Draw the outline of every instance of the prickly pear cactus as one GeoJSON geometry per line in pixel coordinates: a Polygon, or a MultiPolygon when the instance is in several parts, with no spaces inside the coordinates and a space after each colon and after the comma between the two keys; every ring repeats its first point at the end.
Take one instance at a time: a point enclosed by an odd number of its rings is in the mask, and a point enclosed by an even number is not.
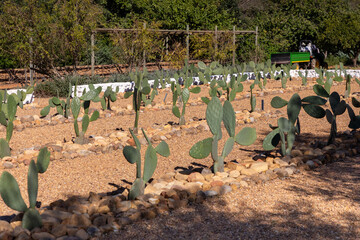
{"type": "Polygon", "coordinates": [[[66,99],[66,101],[62,100],[61,101],[59,97],[54,97],[50,99],[49,100],[49,105],[44,107],[40,112],[40,116],[43,117],[47,116],[49,113],[51,108],[56,108],[58,114],[62,115],[66,118],[70,117],[69,116],[70,106],[70,102],[72,90],[72,86],[70,81],[69,83],[69,86],[68,95],[66,99]]]}
{"type": "Polygon", "coordinates": [[[336,117],[344,113],[348,107],[348,106],[345,101],[340,99],[340,95],[336,92],[334,92],[330,94],[329,99],[331,110],[330,109],[326,109],[326,117],[327,121],[331,124],[331,128],[330,133],[328,140],[328,145],[334,143],[336,136],[337,132],[337,128],[336,117]]]}
{"type": "Polygon", "coordinates": [[[287,111],[288,119],[284,118],[278,118],[278,127],[272,127],[273,131],[268,134],[265,138],[263,142],[263,146],[264,150],[268,151],[273,150],[280,142],[281,144],[280,150],[282,155],[290,155],[293,146],[295,141],[296,135],[300,133],[300,124],[299,115],[302,107],[306,113],[312,117],[317,118],[323,118],[325,115],[325,110],[321,106],[327,102],[326,100],[318,96],[309,96],[302,99],[300,97],[296,92],[289,101],[287,101],[278,96],[274,97],[271,101],[271,106],[275,108],[281,108],[287,105],[287,111]]]}
{"type": "Polygon", "coordinates": [[[38,174],[46,171],[49,165],[50,159],[50,153],[46,147],[40,150],[36,164],[33,159],[30,163],[28,173],[28,185],[29,207],[27,207],[21,195],[18,183],[13,176],[9,173],[5,171],[2,174],[0,178],[0,194],[3,200],[7,206],[14,210],[24,213],[22,221],[22,227],[31,230],[37,227],[41,227],[42,223],[41,218],[39,213],[36,209],[36,204],[38,192],[38,174]]]}
{"type": "Polygon", "coordinates": [[[205,139],[194,144],[189,152],[190,156],[196,159],[202,159],[208,157],[210,153],[214,162],[214,172],[220,172],[224,171],[224,160],[232,150],[235,143],[242,145],[251,145],[256,139],[256,133],[255,129],[251,128],[244,128],[237,134],[235,134],[236,116],[230,101],[225,101],[223,107],[220,101],[217,97],[213,97],[210,101],[207,106],[206,113],[206,117],[207,123],[213,135],[213,137],[205,139]],[[229,136],[226,142],[222,151],[221,155],[218,154],[218,142],[222,137],[221,122],[223,122],[226,130],[229,136]]]}
{"type": "Polygon", "coordinates": [[[123,150],[123,154],[125,158],[128,162],[132,164],[136,163],[136,178],[130,190],[129,195],[129,199],[133,200],[144,193],[145,184],[150,180],[152,176],[155,171],[157,164],[157,154],[160,154],[162,156],[167,157],[170,155],[170,151],[168,145],[165,141],[160,142],[154,149],[143,128],[142,131],[148,143],[148,146],[145,154],[144,171],[142,176],[141,171],[141,153],[140,155],[141,146],[139,141],[137,137],[131,129],[129,129],[131,134],[134,139],[136,146],[136,148],[129,146],[125,146],[123,150]]]}
{"type": "Polygon", "coordinates": [[[184,74],[179,75],[175,74],[174,77],[176,80],[176,82],[171,82],[171,90],[173,94],[173,96],[172,100],[173,100],[172,112],[178,119],[179,117],[179,125],[184,125],[186,121],[185,122],[185,117],[186,105],[188,102],[190,98],[190,93],[194,93],[196,94],[200,92],[201,91],[200,87],[196,87],[190,88],[193,82],[193,81],[192,77],[190,77],[184,74]],[[184,80],[183,87],[181,86],[180,81],[182,79],[184,80]],[[182,109],[180,112],[180,108],[182,109]]]}

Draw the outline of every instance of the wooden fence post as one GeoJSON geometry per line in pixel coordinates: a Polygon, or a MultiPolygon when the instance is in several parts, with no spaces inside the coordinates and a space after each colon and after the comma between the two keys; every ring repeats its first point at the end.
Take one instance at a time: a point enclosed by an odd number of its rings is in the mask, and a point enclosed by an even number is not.
{"type": "Polygon", "coordinates": [[[167,56],[169,52],[168,51],[168,36],[166,36],[166,54],[167,56]]]}
{"type": "Polygon", "coordinates": [[[187,32],[186,35],[187,33],[186,40],[186,58],[188,62],[189,60],[189,25],[187,25],[186,32],[187,32]]]}
{"type": "MultiPolygon", "coordinates": [[[[145,70],[146,64],[146,57],[145,44],[142,46],[144,47],[143,52],[143,70],[145,70]]],[[[146,21],[145,23],[144,21],[143,26],[144,32],[146,29],[146,21]]]]}
{"type": "Polygon", "coordinates": [[[91,34],[91,76],[94,77],[94,73],[95,57],[94,50],[95,38],[94,33],[95,35],[94,30],[91,34]]]}
{"type": "Polygon", "coordinates": [[[235,30],[236,30],[235,26],[233,26],[233,52],[232,65],[235,66],[236,48],[236,34],[235,30]]]}
{"type": "Polygon", "coordinates": [[[30,85],[32,86],[34,85],[33,74],[33,64],[32,57],[33,59],[32,53],[32,49],[33,39],[31,36],[29,40],[30,44],[30,51],[29,49],[30,59],[29,65],[30,71],[29,70],[30,74],[30,85]]]}
{"type": "Polygon", "coordinates": [[[258,48],[258,26],[256,26],[255,33],[255,63],[257,63],[258,48]]]}
{"type": "Polygon", "coordinates": [[[215,49],[214,60],[216,61],[217,54],[218,50],[218,35],[217,31],[218,29],[216,24],[215,29],[215,49]]]}

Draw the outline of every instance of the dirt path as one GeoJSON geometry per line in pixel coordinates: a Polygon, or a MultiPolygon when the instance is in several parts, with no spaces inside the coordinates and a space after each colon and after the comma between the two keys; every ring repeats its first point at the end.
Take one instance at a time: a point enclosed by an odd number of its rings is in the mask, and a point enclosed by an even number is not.
{"type": "Polygon", "coordinates": [[[307,172],[303,175],[296,175],[290,179],[273,181],[263,184],[237,190],[223,197],[214,199],[199,205],[193,205],[172,212],[167,215],[151,220],[139,222],[128,226],[117,233],[109,235],[104,239],[360,239],[360,214],[359,210],[360,204],[360,158],[355,158],[327,165],[313,172],[307,172]]]}

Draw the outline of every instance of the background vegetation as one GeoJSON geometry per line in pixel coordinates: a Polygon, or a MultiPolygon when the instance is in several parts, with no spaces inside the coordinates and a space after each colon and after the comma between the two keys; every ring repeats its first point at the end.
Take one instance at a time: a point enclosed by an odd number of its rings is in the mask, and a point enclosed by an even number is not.
{"type": "MultiPolygon", "coordinates": [[[[237,36],[237,62],[253,60],[263,61],[269,58],[271,52],[286,51],[297,51],[300,39],[310,39],[327,54],[330,65],[345,60],[349,64],[356,65],[359,59],[360,47],[360,13],[359,0],[306,0],[302,1],[290,0],[134,0],[44,0],[40,1],[30,0],[1,0],[0,11],[0,68],[28,67],[32,59],[35,71],[52,76],[58,76],[55,66],[75,66],[90,63],[90,32],[97,27],[142,28],[145,22],[148,28],[171,29],[185,29],[188,24],[191,29],[214,30],[215,26],[220,30],[232,30],[233,24],[239,29],[254,29],[259,26],[259,48],[255,57],[254,35],[237,36]]],[[[153,34],[144,30],[135,34],[96,34],[96,64],[111,64],[128,63],[135,67],[142,64],[143,50],[147,52],[146,61],[168,61],[182,65],[186,53],[185,46],[185,35],[169,35],[169,55],[165,54],[164,36],[153,34]]],[[[192,35],[190,39],[191,58],[196,59],[219,60],[224,63],[231,62],[232,42],[231,36],[224,34],[218,37],[218,48],[215,54],[215,36],[209,35],[192,35]]]]}

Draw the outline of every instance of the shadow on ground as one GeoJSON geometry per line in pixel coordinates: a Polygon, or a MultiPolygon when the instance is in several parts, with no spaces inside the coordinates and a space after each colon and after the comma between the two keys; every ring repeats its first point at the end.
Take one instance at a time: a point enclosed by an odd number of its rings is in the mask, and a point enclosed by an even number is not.
{"type": "MultiPolygon", "coordinates": [[[[317,203],[309,200],[306,196],[312,195],[318,197],[321,201],[342,200],[349,201],[353,204],[360,203],[360,157],[330,164],[314,171],[308,172],[300,178],[309,178],[301,183],[295,180],[286,180],[291,182],[286,185],[284,198],[265,210],[258,210],[263,208],[254,207],[251,203],[252,197],[246,198],[232,199],[228,197],[211,199],[202,204],[194,204],[182,209],[179,209],[168,214],[151,220],[139,222],[128,226],[116,233],[106,236],[105,239],[234,239],[360,239],[360,217],[359,213],[343,208],[338,219],[326,218],[327,210],[321,211],[316,208],[317,203]],[[286,201],[286,197],[295,199],[291,204],[286,201]],[[312,184],[304,186],[304,182],[308,182],[312,184]]],[[[273,187],[271,181],[267,187],[273,187]]]]}

